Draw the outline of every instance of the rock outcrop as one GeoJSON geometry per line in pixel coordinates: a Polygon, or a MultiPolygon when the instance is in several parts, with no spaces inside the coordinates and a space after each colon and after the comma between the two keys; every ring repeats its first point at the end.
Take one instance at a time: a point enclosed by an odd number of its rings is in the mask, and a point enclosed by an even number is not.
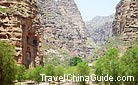
{"type": "Polygon", "coordinates": [[[6,41],[16,46],[16,51],[15,58],[17,62],[18,63],[22,63],[26,65],[26,67],[33,66],[35,66],[39,64],[42,64],[42,55],[39,55],[42,53],[41,46],[41,41],[43,40],[40,34],[39,25],[39,20],[35,18],[37,14],[37,8],[36,1],[34,0],[1,0],[0,3],[0,40],[6,41]]]}
{"type": "MultiPolygon", "coordinates": [[[[40,12],[39,16],[41,17],[41,22],[44,28],[44,31],[45,43],[49,45],[48,46],[55,48],[61,49],[65,49],[69,55],[74,56],[80,56],[83,58],[90,56],[92,54],[92,50],[94,49],[92,45],[94,44],[92,44],[90,45],[91,40],[86,33],[85,28],[85,24],[82,19],[81,15],[74,1],[75,0],[39,0],[39,4],[38,4],[40,11],[40,12]]],[[[48,52],[48,49],[47,50],[48,52]]]]}
{"type": "Polygon", "coordinates": [[[115,20],[113,24],[113,33],[115,36],[120,35],[122,35],[121,39],[126,42],[128,42],[132,41],[137,38],[138,38],[138,0],[121,0],[119,4],[117,5],[116,9],[116,13],[115,20]]]}
{"type": "Polygon", "coordinates": [[[113,15],[107,16],[97,16],[90,21],[87,21],[86,23],[86,27],[87,31],[90,35],[92,39],[93,39],[96,44],[96,45],[100,46],[105,44],[106,42],[106,40],[107,42],[110,36],[111,38],[112,34],[112,24],[114,20],[114,13],[113,15]]]}

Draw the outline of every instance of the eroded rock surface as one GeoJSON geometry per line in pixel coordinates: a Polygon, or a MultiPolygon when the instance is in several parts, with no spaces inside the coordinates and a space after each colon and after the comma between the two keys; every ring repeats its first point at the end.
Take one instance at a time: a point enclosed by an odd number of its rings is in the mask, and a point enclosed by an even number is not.
{"type": "Polygon", "coordinates": [[[39,30],[40,32],[39,25],[39,20],[35,18],[37,14],[38,8],[37,10],[36,1],[34,0],[3,0],[1,1],[0,2],[0,40],[6,41],[16,46],[16,51],[15,58],[17,62],[18,63],[22,63],[26,65],[26,67],[36,66],[37,63],[35,62],[38,62],[36,59],[35,61],[36,56],[40,57],[39,58],[39,62],[41,63],[38,64],[42,64],[42,55],[40,55],[41,53],[41,38],[40,38],[41,36],[39,30]]]}
{"type": "Polygon", "coordinates": [[[91,20],[86,22],[86,27],[87,31],[90,35],[92,39],[93,39],[96,44],[96,45],[101,46],[105,44],[112,35],[112,24],[114,20],[114,13],[113,15],[107,16],[97,16],[95,17],[91,20]]]}
{"type": "MultiPolygon", "coordinates": [[[[94,45],[95,44],[90,44],[92,40],[89,38],[85,30],[86,30],[85,25],[83,21],[80,13],[74,1],[74,0],[39,0],[39,4],[38,5],[40,10],[40,14],[39,15],[41,18],[41,22],[44,27],[44,31],[45,43],[54,48],[63,49],[65,49],[69,55],[74,56],[80,56],[83,58],[90,56],[92,54],[92,50],[94,49],[92,45],[94,45]]],[[[48,50],[47,48],[46,50],[48,50]]]]}
{"type": "Polygon", "coordinates": [[[121,39],[126,42],[128,42],[132,41],[137,38],[138,38],[138,0],[121,0],[119,4],[117,5],[116,9],[116,13],[115,20],[113,24],[113,34],[116,35],[122,35],[121,39]]]}

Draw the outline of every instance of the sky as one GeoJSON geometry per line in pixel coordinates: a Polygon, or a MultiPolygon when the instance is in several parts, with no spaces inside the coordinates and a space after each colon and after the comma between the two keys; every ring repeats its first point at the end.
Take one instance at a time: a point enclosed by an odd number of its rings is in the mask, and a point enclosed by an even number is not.
{"type": "Polygon", "coordinates": [[[92,18],[94,18],[96,16],[107,16],[112,14],[115,13],[115,8],[117,4],[118,4],[120,0],[75,0],[76,3],[81,13],[83,20],[86,21],[92,20],[92,18]]]}

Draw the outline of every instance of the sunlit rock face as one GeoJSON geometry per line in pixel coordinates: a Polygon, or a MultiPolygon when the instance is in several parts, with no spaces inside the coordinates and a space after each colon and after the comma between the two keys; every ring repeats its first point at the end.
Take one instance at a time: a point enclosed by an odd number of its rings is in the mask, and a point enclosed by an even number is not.
{"type": "Polygon", "coordinates": [[[21,64],[21,63],[25,64],[25,66],[29,68],[29,67],[38,65],[42,64],[42,55],[38,54],[41,52],[40,47],[41,47],[39,42],[41,41],[39,30],[39,25],[38,27],[39,20],[35,18],[37,14],[37,10],[36,1],[34,0],[12,0],[2,0],[4,1],[0,1],[0,10],[0,40],[6,41],[10,43],[11,44],[15,45],[16,47],[15,60],[16,58],[17,63],[21,64]]]}
{"type": "Polygon", "coordinates": [[[83,21],[80,13],[74,1],[75,0],[56,0],[58,1],[52,0],[48,0],[42,1],[44,0],[39,0],[38,7],[39,5],[40,13],[39,17],[40,15],[41,20],[40,20],[43,25],[44,29],[45,44],[46,42],[49,46],[53,46],[55,48],[62,49],[66,49],[67,52],[72,56],[80,56],[83,58],[84,58],[92,54],[93,46],[89,44],[88,39],[90,42],[90,39],[85,31],[85,25],[83,21]]]}
{"type": "Polygon", "coordinates": [[[119,4],[117,5],[116,9],[116,13],[115,20],[113,24],[113,34],[116,35],[122,35],[121,39],[126,42],[129,42],[137,38],[138,36],[138,0],[121,0],[119,4]]]}

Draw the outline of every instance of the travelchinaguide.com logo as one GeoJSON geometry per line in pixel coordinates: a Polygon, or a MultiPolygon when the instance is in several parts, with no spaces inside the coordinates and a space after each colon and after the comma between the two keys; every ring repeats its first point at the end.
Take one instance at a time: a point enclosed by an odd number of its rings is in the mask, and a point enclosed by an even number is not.
{"type": "Polygon", "coordinates": [[[82,76],[78,74],[77,76],[74,74],[65,74],[62,76],[47,76],[44,74],[40,74],[42,78],[42,81],[59,81],[57,80],[64,81],[71,81],[75,82],[86,81],[102,81],[100,82],[105,81],[134,81],[134,77],[132,76],[120,76],[114,77],[107,75],[109,74],[105,75],[98,76],[94,74],[92,74],[88,76],[82,76]]]}

